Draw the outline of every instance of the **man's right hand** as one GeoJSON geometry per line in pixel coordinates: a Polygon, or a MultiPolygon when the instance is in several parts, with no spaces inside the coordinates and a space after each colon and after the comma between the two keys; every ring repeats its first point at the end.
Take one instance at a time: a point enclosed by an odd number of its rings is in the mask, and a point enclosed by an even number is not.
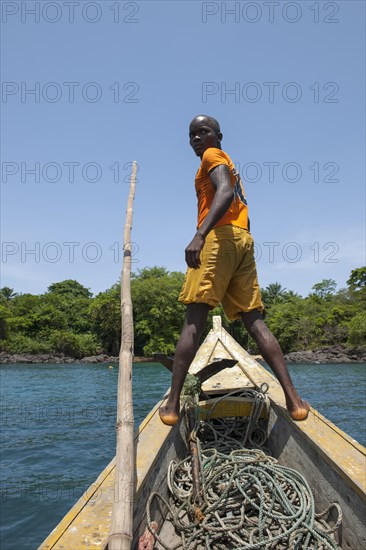
{"type": "Polygon", "coordinates": [[[195,236],[185,250],[185,259],[188,266],[194,269],[200,268],[201,263],[200,258],[200,254],[205,243],[205,237],[201,234],[197,232],[195,236]]]}

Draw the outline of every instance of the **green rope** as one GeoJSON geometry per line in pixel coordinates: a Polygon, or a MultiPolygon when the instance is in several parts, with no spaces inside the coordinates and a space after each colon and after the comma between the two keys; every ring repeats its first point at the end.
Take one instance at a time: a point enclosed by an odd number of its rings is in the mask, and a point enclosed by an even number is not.
{"type": "MultiPolygon", "coordinates": [[[[202,505],[197,515],[197,506],[193,499],[193,486],[190,456],[179,462],[171,461],[168,471],[167,480],[170,497],[168,502],[157,493],[151,493],[147,507],[147,526],[165,550],[192,550],[204,548],[208,550],[247,549],[282,550],[323,550],[340,548],[335,540],[334,535],[342,521],[342,510],[336,502],[325,511],[316,515],[314,500],[310,487],[302,475],[293,469],[279,465],[278,461],[264,452],[265,432],[261,425],[260,414],[266,402],[265,394],[268,389],[263,387],[260,392],[256,392],[250,418],[215,419],[201,422],[197,419],[195,430],[200,457],[201,471],[202,505]],[[168,521],[172,522],[182,541],[173,547],[168,546],[152,528],[150,506],[155,497],[165,504],[168,521]],[[332,528],[323,520],[332,507],[337,508],[338,518],[336,525],[332,528]],[[245,443],[253,448],[244,448],[245,443]]],[[[253,390],[240,390],[240,397],[254,397],[253,390]]],[[[197,408],[197,393],[189,398],[189,402],[197,408]]]]}
{"type": "Polygon", "coordinates": [[[199,395],[201,391],[201,383],[198,377],[195,376],[189,373],[188,373],[185,380],[182,391],[182,399],[185,400],[190,397],[194,399],[195,395],[199,395]]]}

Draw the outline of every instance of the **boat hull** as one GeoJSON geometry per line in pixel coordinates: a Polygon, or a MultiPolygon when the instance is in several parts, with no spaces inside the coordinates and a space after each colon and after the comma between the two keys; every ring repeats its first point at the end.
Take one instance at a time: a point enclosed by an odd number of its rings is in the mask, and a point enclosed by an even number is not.
{"type": "MultiPolygon", "coordinates": [[[[267,428],[268,439],[266,444],[280,464],[296,469],[306,478],[313,492],[317,511],[323,511],[333,502],[339,503],[343,511],[343,520],[339,533],[339,545],[346,550],[359,550],[366,547],[366,529],[363,523],[366,516],[366,449],[359,444],[312,408],[306,421],[296,423],[288,416],[282,390],[276,379],[265,369],[245,352],[216,321],[216,326],[209,334],[196,356],[190,370],[193,374],[217,358],[229,358],[238,360],[238,366],[223,371],[204,383],[202,390],[212,398],[243,387],[259,388],[263,383],[267,384],[270,404],[267,428]]],[[[167,495],[166,475],[170,461],[183,458],[187,453],[185,422],[182,417],[176,426],[169,427],[162,424],[158,414],[159,402],[141,424],[135,436],[136,460],[134,510],[134,549],[146,526],[146,504],[151,492],[158,492],[164,499],[167,495]]],[[[86,492],[39,548],[43,550],[56,549],[60,550],[99,549],[106,547],[111,520],[112,502],[116,493],[114,485],[114,465],[113,461],[86,492]]],[[[228,416],[248,414],[247,404],[236,405],[230,399],[220,407],[228,416]]],[[[157,499],[152,506],[152,516],[161,528],[164,518],[157,499]]],[[[202,416],[208,408],[202,402],[202,416]]]]}

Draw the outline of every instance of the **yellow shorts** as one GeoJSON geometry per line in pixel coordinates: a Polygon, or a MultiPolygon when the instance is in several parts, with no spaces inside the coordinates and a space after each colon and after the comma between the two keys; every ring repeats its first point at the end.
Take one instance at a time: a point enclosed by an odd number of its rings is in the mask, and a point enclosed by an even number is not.
{"type": "Polygon", "coordinates": [[[263,307],[254,257],[254,240],[247,230],[231,225],[225,225],[211,230],[207,237],[201,253],[201,265],[198,269],[188,268],[180,295],[178,300],[184,304],[197,303],[206,303],[213,308],[221,302],[226,315],[230,320],[239,319],[241,312],[246,312],[256,309],[263,311],[263,307]]]}

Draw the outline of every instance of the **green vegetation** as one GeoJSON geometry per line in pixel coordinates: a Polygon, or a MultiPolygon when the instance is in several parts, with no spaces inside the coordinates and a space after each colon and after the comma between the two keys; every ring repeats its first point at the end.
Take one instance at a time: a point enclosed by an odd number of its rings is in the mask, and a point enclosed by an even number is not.
{"type": "MultiPolygon", "coordinates": [[[[6,286],[0,290],[0,350],[12,353],[60,353],[77,358],[102,353],[118,356],[121,329],[120,312],[120,284],[115,285],[93,297],[89,290],[73,279],[51,284],[43,295],[18,294],[6,286]]],[[[347,282],[348,288],[336,291],[336,282],[330,278],[313,285],[311,294],[304,298],[284,288],[277,281],[261,291],[266,309],[266,321],[280,343],[284,352],[303,350],[335,345],[366,347],[366,267],[353,269],[347,282]]],[[[184,319],[185,307],[177,302],[184,275],[179,272],[169,272],[163,267],[144,268],[132,275],[131,285],[134,308],[134,328],[135,355],[148,356],[155,352],[173,353],[184,319]]],[[[244,346],[256,352],[254,342],[250,340],[240,321],[229,322],[224,318],[223,310],[219,306],[209,315],[222,314],[224,327],[244,346]]]]}

